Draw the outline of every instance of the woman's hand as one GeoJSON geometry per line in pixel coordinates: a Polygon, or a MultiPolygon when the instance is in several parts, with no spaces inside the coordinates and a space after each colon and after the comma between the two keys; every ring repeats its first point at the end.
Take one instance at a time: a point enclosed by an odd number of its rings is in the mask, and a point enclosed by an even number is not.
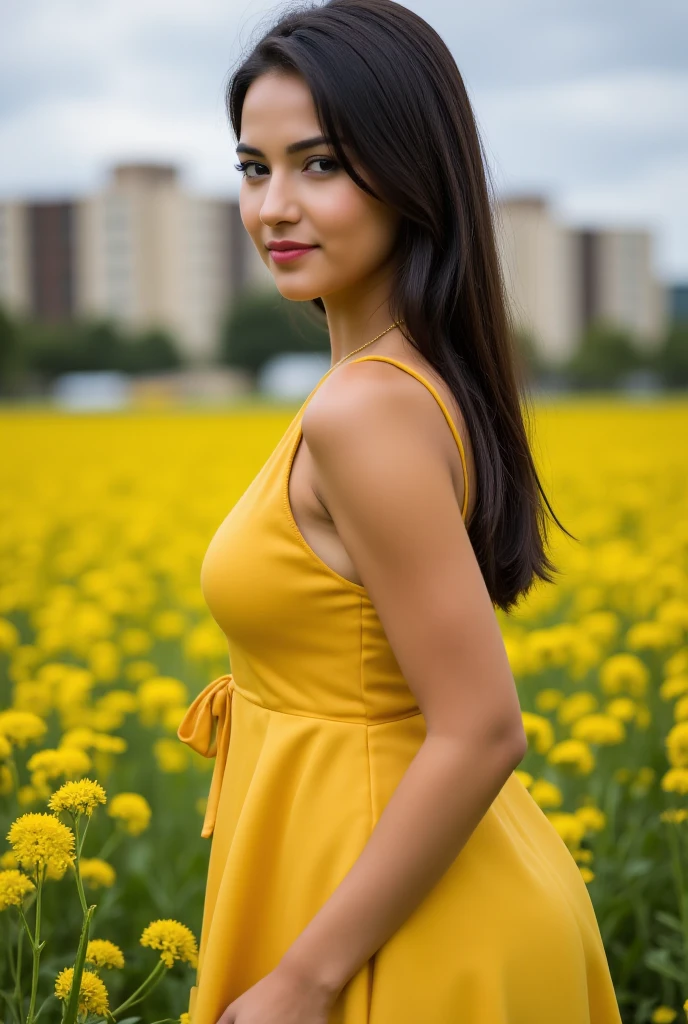
{"type": "Polygon", "coordinates": [[[325,990],[294,971],[280,965],[227,1006],[216,1024],[328,1024],[330,1010],[336,998],[336,994],[325,990]]]}

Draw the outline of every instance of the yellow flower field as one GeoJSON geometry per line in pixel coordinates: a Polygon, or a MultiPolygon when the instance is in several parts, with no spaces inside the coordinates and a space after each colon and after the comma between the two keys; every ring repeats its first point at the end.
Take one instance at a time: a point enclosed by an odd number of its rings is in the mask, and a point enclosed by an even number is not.
{"type": "MultiPolygon", "coordinates": [[[[1,1019],[14,1024],[115,1020],[178,1021],[185,1010],[196,960],[208,848],[200,833],[212,764],[176,740],[176,729],[190,699],[209,681],[228,670],[226,642],[204,605],[199,583],[200,564],[212,534],[277,443],[295,410],[247,408],[228,412],[160,412],[94,415],[7,411],[0,415],[3,453],[0,496],[0,944],[13,952],[0,962],[1,1019]]],[[[688,995],[688,484],[688,403],[580,400],[537,406],[534,443],[542,480],[555,511],[576,541],[552,527],[553,555],[561,573],[555,585],[539,586],[513,614],[498,615],[518,688],[529,747],[519,775],[574,855],[595,906],[625,1022],[685,1020],[688,995]]]]}

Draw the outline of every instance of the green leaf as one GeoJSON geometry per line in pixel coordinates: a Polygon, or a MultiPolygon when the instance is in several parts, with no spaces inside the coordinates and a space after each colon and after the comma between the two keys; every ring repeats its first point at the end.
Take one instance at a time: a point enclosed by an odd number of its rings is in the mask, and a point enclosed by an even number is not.
{"type": "Polygon", "coordinates": [[[645,954],[644,961],[646,966],[663,976],[671,979],[683,985],[685,984],[686,980],[684,973],[671,961],[670,956],[667,950],[659,949],[654,949],[649,951],[645,954]]]}
{"type": "Polygon", "coordinates": [[[682,934],[683,930],[682,924],[679,918],[665,911],[657,910],[654,914],[655,919],[661,923],[665,924],[668,927],[682,934]]]}

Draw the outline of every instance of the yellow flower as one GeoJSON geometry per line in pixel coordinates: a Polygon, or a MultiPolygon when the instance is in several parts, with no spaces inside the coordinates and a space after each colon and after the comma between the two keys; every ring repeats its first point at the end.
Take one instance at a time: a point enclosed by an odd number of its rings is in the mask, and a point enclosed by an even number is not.
{"type": "Polygon", "coordinates": [[[84,774],[91,769],[91,760],[87,753],[78,747],[62,747],[57,749],[44,749],[34,754],[27,763],[27,768],[38,780],[56,778],[61,776],[65,778],[73,778],[84,774]]]}
{"type": "Polygon", "coordinates": [[[683,721],[688,720],[688,694],[678,700],[674,708],[674,716],[676,721],[683,721]]]}
{"type": "Polygon", "coordinates": [[[81,858],[80,863],[80,872],[82,880],[85,885],[95,888],[102,887],[112,887],[116,880],[116,873],[114,868],[107,862],[99,858],[81,858]]]}
{"type": "Polygon", "coordinates": [[[677,824],[682,822],[688,820],[688,810],[681,808],[683,809],[670,808],[659,814],[660,820],[668,823],[677,824]]]}
{"type": "Polygon", "coordinates": [[[580,847],[581,848],[576,848],[571,851],[573,856],[577,863],[581,863],[588,864],[592,862],[593,854],[591,850],[580,847]]]}
{"type": "Polygon", "coordinates": [[[118,794],[111,799],[108,809],[108,814],[121,822],[123,827],[129,834],[137,835],[144,831],[148,826],[152,812],[150,806],[144,797],[138,794],[126,792],[118,794]]]}
{"type": "Polygon", "coordinates": [[[41,797],[37,789],[34,786],[27,785],[19,787],[17,794],[17,798],[18,802],[21,807],[29,806],[37,802],[41,797]]]}
{"type": "Polygon", "coordinates": [[[0,760],[5,760],[9,758],[12,752],[12,748],[9,740],[4,734],[0,733],[0,760]]]}
{"type": "Polygon", "coordinates": [[[673,767],[679,768],[688,767],[688,722],[684,721],[678,723],[672,727],[667,736],[665,742],[667,750],[667,756],[670,763],[673,767]]]}
{"type": "Polygon", "coordinates": [[[608,658],[602,665],[600,669],[600,680],[603,693],[613,696],[624,692],[636,697],[641,697],[645,695],[649,683],[650,675],[648,668],[637,656],[630,653],[619,653],[608,658]]]}
{"type": "Polygon", "coordinates": [[[538,711],[547,713],[554,710],[560,705],[564,698],[564,694],[561,691],[554,688],[546,688],[538,692],[535,698],[535,703],[538,711]]]}
{"type": "Polygon", "coordinates": [[[660,650],[670,646],[674,643],[679,642],[682,632],[681,627],[673,623],[654,621],[642,621],[633,624],[628,631],[626,637],[627,646],[632,650],[660,650]]]}
{"type": "Polygon", "coordinates": [[[561,767],[571,767],[578,775],[586,775],[591,773],[595,766],[595,758],[587,743],[579,739],[569,739],[559,743],[549,751],[547,759],[551,764],[561,767]]]}
{"type": "Polygon", "coordinates": [[[176,638],[182,636],[186,627],[186,620],[183,614],[176,610],[173,609],[159,612],[152,620],[151,625],[152,632],[157,636],[166,639],[176,638]]]}
{"type": "Polygon", "coordinates": [[[18,868],[18,861],[15,855],[12,851],[5,851],[0,857],[0,868],[3,869],[18,868]]]}
{"type": "Polygon", "coordinates": [[[152,646],[153,641],[149,633],[143,629],[131,627],[123,630],[119,637],[120,647],[125,654],[131,656],[136,656],[147,653],[152,646]]]}
{"type": "Polygon", "coordinates": [[[563,796],[560,788],[553,783],[543,778],[535,780],[530,788],[530,793],[535,801],[541,808],[556,807],[560,807],[563,802],[563,796]]]}
{"type": "Polygon", "coordinates": [[[19,631],[13,623],[4,618],[0,618],[0,650],[8,652],[14,649],[19,645],[20,639],[19,631]]]}
{"type": "Polygon", "coordinates": [[[48,805],[51,810],[55,812],[67,811],[75,815],[84,814],[90,817],[97,804],[106,804],[106,793],[102,786],[98,783],[89,779],[66,782],[52,795],[48,805]]]}
{"type": "Polygon", "coordinates": [[[569,847],[577,847],[580,843],[585,833],[585,826],[583,822],[573,814],[561,812],[551,812],[546,815],[560,836],[569,847]]]}
{"type": "Polygon", "coordinates": [[[524,770],[520,769],[516,769],[514,773],[518,778],[525,788],[528,789],[532,785],[533,781],[533,776],[529,773],[524,770]]]}
{"type": "Polygon", "coordinates": [[[189,1013],[182,1013],[179,1018],[180,1024],[191,1024],[191,1021],[189,1013]]]}
{"type": "Polygon", "coordinates": [[[125,666],[124,673],[125,678],[128,682],[137,683],[157,675],[158,671],[158,667],[154,662],[143,660],[136,660],[125,666]]]}
{"type": "Polygon", "coordinates": [[[679,675],[688,673],[688,647],[684,647],[671,656],[665,663],[665,669],[668,676],[679,675]]]}
{"type": "Polygon", "coordinates": [[[64,872],[74,861],[75,840],[73,832],[54,815],[45,813],[26,813],[12,823],[7,837],[21,866],[29,870],[46,866],[57,872],[64,872]]]}
{"type": "Polygon", "coordinates": [[[35,887],[32,881],[20,871],[15,869],[0,871],[0,912],[12,906],[20,906],[25,898],[35,887]]]}
{"type": "Polygon", "coordinates": [[[586,884],[592,881],[595,877],[594,872],[586,866],[584,865],[580,867],[580,872],[583,879],[586,884]]]}
{"type": "Polygon", "coordinates": [[[139,703],[141,722],[149,725],[159,721],[162,715],[167,708],[184,704],[188,697],[187,687],[180,681],[172,677],[165,677],[159,676],[148,679],[140,684],[137,694],[139,703]]]}
{"type": "Polygon", "coordinates": [[[656,778],[656,772],[651,766],[642,766],[637,772],[633,781],[633,788],[639,790],[648,790],[656,778]]]}
{"type": "Polygon", "coordinates": [[[579,625],[582,629],[596,641],[606,644],[614,640],[619,631],[620,625],[619,617],[613,612],[600,610],[601,611],[591,612],[586,615],[580,620],[579,625]]]}
{"type": "Polygon", "coordinates": [[[592,805],[586,805],[579,808],[574,812],[577,818],[585,825],[586,831],[590,831],[599,832],[606,826],[606,816],[600,809],[592,805]]]}
{"type": "Polygon", "coordinates": [[[677,792],[683,794],[688,793],[688,768],[672,768],[661,778],[661,787],[664,792],[677,792]]]}
{"type": "Polygon", "coordinates": [[[529,744],[533,743],[535,749],[538,753],[543,754],[547,753],[554,741],[554,734],[552,726],[548,719],[523,710],[522,715],[523,725],[529,744]]]}
{"type": "Polygon", "coordinates": [[[624,722],[631,722],[636,718],[637,706],[633,699],[626,697],[617,697],[606,704],[605,713],[617,718],[624,722]]]}
{"type": "Polygon", "coordinates": [[[574,721],[597,710],[599,702],[596,696],[592,693],[588,691],[577,691],[564,700],[559,706],[557,716],[559,723],[566,725],[573,723],[574,721]]]}
{"type": "Polygon", "coordinates": [[[88,942],[86,954],[86,962],[92,964],[98,968],[102,967],[115,968],[123,968],[125,962],[122,950],[116,945],[109,940],[93,939],[88,942]]]}
{"type": "Polygon", "coordinates": [[[659,693],[662,700],[668,701],[688,693],[688,674],[677,675],[669,676],[661,685],[659,689],[659,693]]]}
{"type": "Polygon", "coordinates": [[[196,940],[192,932],[184,925],[174,920],[168,919],[163,919],[152,922],[144,930],[139,943],[143,946],[161,951],[161,960],[170,969],[175,961],[184,961],[193,967],[197,966],[198,950],[196,940]]]}
{"type": "Polygon", "coordinates": [[[24,747],[29,743],[40,739],[45,735],[47,728],[46,722],[33,712],[22,710],[11,709],[0,712],[0,733],[19,747],[24,747]]]}
{"type": "Polygon", "coordinates": [[[614,745],[623,742],[626,735],[625,728],[622,722],[618,719],[606,714],[588,714],[577,720],[573,725],[571,731],[572,737],[589,743],[601,745],[614,745]]]}
{"type": "Polygon", "coordinates": [[[672,1024],[677,1015],[676,1011],[667,1006],[661,1005],[654,1010],[651,1019],[652,1024],[672,1024]]]}
{"type": "Polygon", "coordinates": [[[14,778],[11,770],[5,765],[0,765],[0,796],[7,796],[12,792],[14,784],[14,778]]]}
{"type": "MultiPolygon", "coordinates": [[[[101,979],[93,972],[84,970],[82,975],[79,994],[78,1009],[80,1014],[92,1014],[104,1016],[109,1007],[109,1003],[107,990],[101,979]]],[[[57,977],[55,984],[55,995],[61,1000],[66,1001],[69,997],[75,968],[70,967],[62,970],[57,977]]]]}
{"type": "Polygon", "coordinates": [[[166,738],[160,738],[153,745],[154,754],[159,768],[165,773],[177,773],[182,772],[188,767],[188,759],[189,753],[188,748],[184,746],[178,741],[166,738]]]}

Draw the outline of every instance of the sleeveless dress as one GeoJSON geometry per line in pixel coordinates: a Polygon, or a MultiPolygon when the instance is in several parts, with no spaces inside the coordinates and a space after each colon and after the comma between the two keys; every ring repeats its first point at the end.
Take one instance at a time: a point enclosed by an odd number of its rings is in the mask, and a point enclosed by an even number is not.
{"type": "MultiPolygon", "coordinates": [[[[207,606],[227,637],[231,672],[211,682],[191,704],[178,731],[179,738],[201,754],[216,758],[202,835],[212,836],[196,984],[190,991],[191,1024],[215,1024],[229,1003],[268,974],[349,872],[426,735],[424,719],[405,681],[366,589],[336,573],[310,548],[294,520],[288,497],[289,474],[300,441],[303,410],[332,367],[307,398],[270,457],[215,533],[204,557],[200,580],[207,606]]],[[[346,984],[333,1007],[328,1024],[622,1024],[593,905],[578,866],[556,830],[513,772],[450,867],[414,912],[346,984]]],[[[458,446],[467,483],[465,457],[460,437],[439,392],[413,368],[388,356],[365,356],[350,362],[380,359],[420,380],[437,400],[458,446]]]]}

